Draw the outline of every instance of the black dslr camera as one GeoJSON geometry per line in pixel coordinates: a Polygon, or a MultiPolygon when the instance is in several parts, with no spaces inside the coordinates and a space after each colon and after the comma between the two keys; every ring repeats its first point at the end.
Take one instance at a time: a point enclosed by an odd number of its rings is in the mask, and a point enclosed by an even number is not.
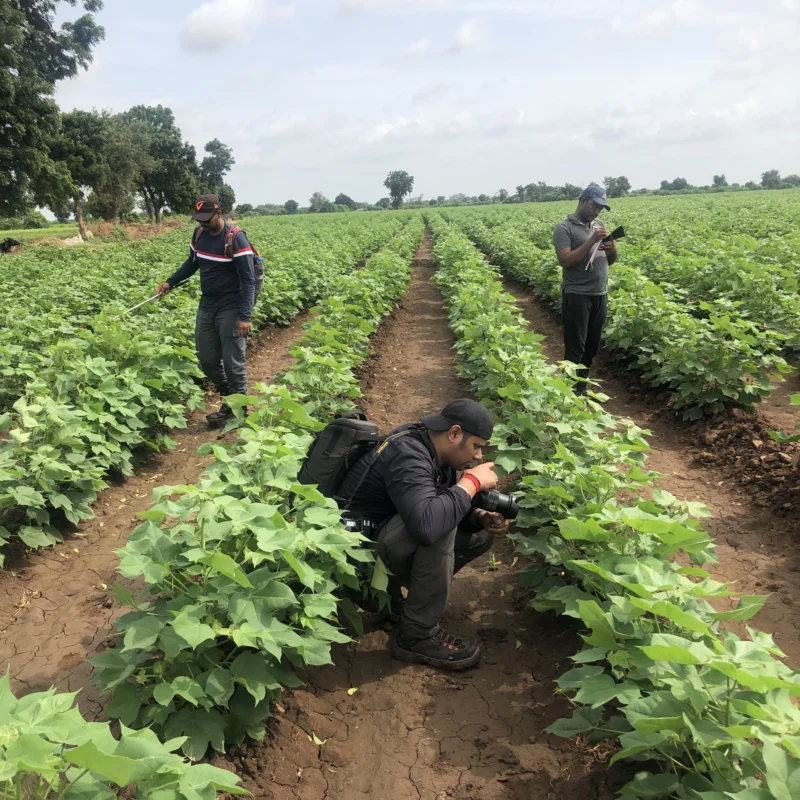
{"type": "Polygon", "coordinates": [[[504,494],[496,490],[489,491],[481,491],[476,494],[472,502],[472,507],[487,511],[500,513],[506,520],[515,520],[519,512],[519,506],[516,496],[504,494]]]}

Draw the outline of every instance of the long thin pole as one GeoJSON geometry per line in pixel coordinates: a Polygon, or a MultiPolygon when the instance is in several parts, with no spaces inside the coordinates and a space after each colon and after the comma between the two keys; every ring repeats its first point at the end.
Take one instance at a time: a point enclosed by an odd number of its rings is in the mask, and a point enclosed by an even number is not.
{"type": "Polygon", "coordinates": [[[121,315],[125,315],[135,310],[157,298],[162,295],[156,294],[151,297],[128,309],[121,315]]]}
{"type": "MultiPolygon", "coordinates": [[[[120,315],[123,316],[158,298],[165,295],[156,294],[135,305],[128,309],[120,315]]],[[[184,280],[177,283],[172,287],[170,291],[173,291],[187,281],[184,280]]]]}

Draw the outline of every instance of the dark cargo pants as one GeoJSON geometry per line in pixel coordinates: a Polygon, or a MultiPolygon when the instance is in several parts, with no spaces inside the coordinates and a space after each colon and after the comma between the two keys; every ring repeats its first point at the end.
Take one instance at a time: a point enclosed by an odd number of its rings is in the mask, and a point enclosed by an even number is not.
{"type": "Polygon", "coordinates": [[[196,318],[195,338],[196,352],[201,369],[208,379],[213,382],[218,392],[223,396],[240,393],[247,394],[246,355],[246,336],[240,336],[238,332],[239,311],[235,309],[218,312],[198,310],[196,318]]]}
{"type": "Polygon", "coordinates": [[[607,313],[607,295],[594,296],[563,293],[562,298],[562,317],[564,332],[565,360],[585,366],[585,370],[580,370],[579,373],[587,373],[600,347],[603,329],[607,313]]]}
{"type": "Polygon", "coordinates": [[[477,557],[490,549],[493,539],[492,535],[485,531],[470,533],[454,530],[430,547],[422,545],[408,533],[400,516],[396,515],[387,521],[378,531],[375,549],[391,572],[389,591],[395,597],[399,596],[401,586],[406,586],[408,594],[402,606],[399,634],[404,641],[411,642],[426,638],[434,633],[446,608],[453,575],[477,557]]]}

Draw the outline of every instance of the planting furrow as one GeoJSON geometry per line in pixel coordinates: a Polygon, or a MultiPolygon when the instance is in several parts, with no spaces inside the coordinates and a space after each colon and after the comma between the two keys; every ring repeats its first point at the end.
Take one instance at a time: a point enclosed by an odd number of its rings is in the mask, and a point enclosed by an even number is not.
{"type": "MultiPolygon", "coordinates": [[[[453,632],[479,639],[483,653],[480,666],[466,673],[444,674],[418,666],[404,666],[392,660],[388,650],[389,629],[374,624],[357,643],[333,648],[333,664],[304,671],[306,685],[280,700],[285,712],[274,720],[272,740],[263,745],[251,743],[235,750],[227,765],[235,768],[252,794],[284,800],[323,800],[334,797],[362,800],[387,797],[429,800],[445,797],[538,797],[544,785],[551,800],[591,797],[608,800],[621,782],[619,768],[612,771],[572,743],[544,733],[544,728],[568,710],[567,700],[552,697],[551,681],[567,666],[566,658],[580,645],[573,626],[539,615],[517,613],[516,586],[520,564],[515,564],[509,545],[499,540],[494,559],[487,556],[464,569],[454,581],[445,622],[453,632]]],[[[371,341],[373,353],[361,371],[362,409],[386,432],[469,393],[456,373],[452,349],[454,342],[442,305],[442,295],[430,281],[433,271],[429,235],[416,256],[410,288],[396,311],[384,321],[371,341]]]]}
{"type": "Polygon", "coordinates": [[[610,759],[649,762],[622,790],[626,796],[679,798],[689,800],[756,794],[766,799],[789,797],[800,774],[800,712],[792,700],[800,695],[800,675],[784,665],[785,656],[770,635],[748,628],[746,638],[721,628],[725,622],[750,620],[764,604],[767,595],[740,596],[735,606],[722,611],[715,603],[735,596],[703,567],[716,563],[714,543],[695,519],[708,513],[701,504],[681,501],[657,485],[658,474],[647,469],[647,444],[632,421],[611,415],[590,398],[575,397],[568,382],[546,360],[539,344],[498,282],[499,274],[475,249],[465,235],[437,217],[432,217],[439,271],[436,280],[445,293],[462,369],[478,396],[494,402],[501,420],[496,463],[517,477],[523,510],[518,519],[519,534],[512,535],[522,553],[540,556],[540,565],[524,571],[523,584],[535,590],[534,608],[580,619],[586,630],[583,648],[572,659],[579,665],[557,679],[560,690],[574,694],[575,714],[548,727],[549,732],[568,737],[587,733],[589,741],[622,748],[610,759]]]}
{"type": "MultiPolygon", "coordinates": [[[[185,428],[185,411],[202,407],[202,394],[194,380],[199,376],[192,338],[200,283],[196,278],[170,295],[128,314],[124,312],[170,273],[188,254],[186,233],[179,231],[156,242],[141,242],[125,247],[81,251],[73,264],[59,249],[44,248],[8,259],[0,292],[0,371],[4,376],[0,406],[0,545],[15,540],[32,549],[60,543],[63,520],[75,524],[92,517],[91,505],[112,474],[132,475],[135,453],[174,445],[166,430],[185,428]]],[[[252,319],[257,326],[267,321],[286,323],[325,294],[333,279],[352,271],[354,265],[402,228],[403,220],[394,216],[365,223],[333,221],[271,226],[264,231],[251,230],[253,241],[262,246],[268,279],[256,302],[252,319]]]]}
{"type": "MultiPolygon", "coordinates": [[[[696,318],[687,313],[684,303],[667,295],[635,267],[615,264],[609,275],[609,319],[604,329],[604,339],[626,357],[629,368],[637,371],[644,382],[656,387],[668,387],[672,395],[672,406],[690,420],[717,413],[732,405],[750,408],[773,390],[772,378],[792,370],[767,339],[756,338],[751,323],[724,315],[710,315],[708,319],[696,318]]],[[[456,222],[488,257],[513,278],[533,287],[557,307],[561,298],[561,275],[551,250],[542,248],[531,242],[516,222],[486,227],[479,218],[459,218],[456,222]]]]}
{"type": "MultiPolygon", "coordinates": [[[[665,419],[659,407],[629,389],[620,376],[618,366],[610,357],[599,359],[592,376],[600,382],[598,390],[611,397],[602,406],[615,415],[629,418],[651,433],[645,435],[649,445],[648,467],[660,473],[659,486],[680,498],[701,501],[714,513],[703,523],[714,540],[719,561],[714,570],[717,579],[734,582],[737,592],[749,595],[771,593],[758,617],[759,627],[771,632],[794,668],[800,668],[800,606],[800,554],[785,545],[800,536],[800,525],[791,517],[777,517],[773,511],[755,506],[752,491],[744,490],[711,463],[706,466],[696,460],[696,450],[699,431],[685,428],[676,420],[665,419]]],[[[532,331],[545,337],[540,345],[549,363],[556,364],[562,357],[560,317],[518,283],[505,282],[504,289],[515,298],[532,331]]],[[[743,625],[734,621],[728,624],[737,632],[744,633],[743,625]]]]}
{"type": "Polygon", "coordinates": [[[298,471],[313,434],[338,411],[349,408],[359,393],[353,370],[368,353],[369,337],[406,290],[412,256],[423,234],[422,218],[416,217],[358,272],[338,277],[315,309],[302,338],[291,350],[295,363],[270,386],[258,385],[254,397],[227,398],[239,417],[238,440],[200,448],[215,458],[194,485],[162,486],[153,493],[155,501],[120,553],[120,575],[146,585],[135,595],[120,587],[114,596],[131,610],[117,621],[118,637],[114,646],[93,659],[93,681],[114,696],[106,712],[132,727],[150,726],[161,738],[187,737],[180,748],[193,759],[249,737],[261,738],[271,705],[285,686],[298,686],[294,669],[329,663],[332,643],[349,641],[337,626],[339,610],[357,624],[356,606],[340,597],[341,588],[379,592],[386,586],[386,572],[360,544],[362,537],[342,527],[338,508],[314,488],[297,483],[298,471]]]}
{"type": "MultiPolygon", "coordinates": [[[[93,507],[95,518],[78,526],[78,531],[61,545],[10,561],[6,570],[0,573],[0,652],[11,673],[12,685],[29,692],[53,685],[60,691],[81,691],[79,704],[86,717],[95,718],[101,713],[97,690],[87,680],[92,670],[86,659],[99,651],[113,630],[113,621],[122,612],[110,595],[119,561],[115,551],[124,545],[130,532],[140,520],[137,515],[151,506],[153,489],[159,485],[194,484],[211,460],[196,453],[203,443],[217,440],[218,433],[209,431],[202,412],[192,413],[187,429],[178,434],[176,449],[153,456],[137,474],[101,493],[93,507]]],[[[301,315],[288,328],[265,328],[248,348],[248,371],[252,382],[269,383],[274,376],[291,364],[290,348],[305,335],[306,315],[301,315]]]]}

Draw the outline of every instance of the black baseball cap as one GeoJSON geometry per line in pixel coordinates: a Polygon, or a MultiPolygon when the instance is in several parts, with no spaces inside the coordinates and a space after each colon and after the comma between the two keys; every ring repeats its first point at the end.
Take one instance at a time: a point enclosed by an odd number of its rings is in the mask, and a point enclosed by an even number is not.
{"type": "Polygon", "coordinates": [[[470,434],[478,436],[486,440],[490,439],[493,431],[494,423],[491,413],[478,402],[465,398],[461,398],[448,403],[440,414],[421,417],[421,422],[431,431],[447,431],[455,425],[461,426],[463,430],[470,434]]]}
{"type": "Polygon", "coordinates": [[[582,193],[581,198],[588,198],[595,202],[596,204],[609,210],[611,210],[607,202],[605,191],[600,187],[596,185],[590,185],[582,193]]]}
{"type": "Polygon", "coordinates": [[[205,194],[198,197],[194,204],[195,212],[192,216],[193,220],[201,222],[208,222],[221,208],[219,196],[212,194],[205,194]]]}

